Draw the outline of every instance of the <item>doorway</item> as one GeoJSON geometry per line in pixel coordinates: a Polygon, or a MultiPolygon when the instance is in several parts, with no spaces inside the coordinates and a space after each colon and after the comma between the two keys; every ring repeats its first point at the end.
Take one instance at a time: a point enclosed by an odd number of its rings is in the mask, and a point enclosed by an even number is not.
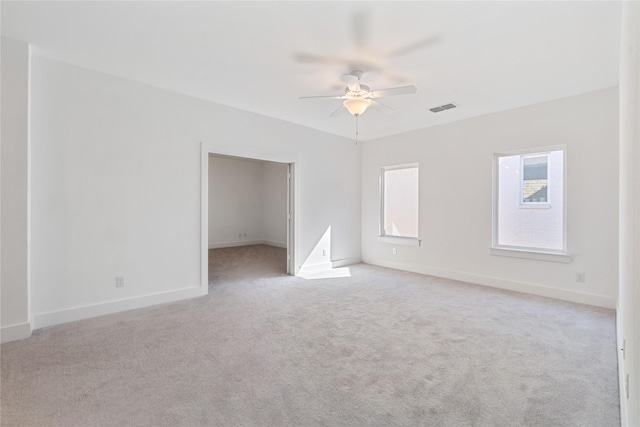
{"type": "MultiPolygon", "coordinates": [[[[295,211],[296,203],[295,156],[290,153],[256,151],[252,152],[245,147],[240,151],[225,149],[207,144],[202,145],[202,214],[201,223],[202,251],[201,264],[202,268],[201,281],[204,295],[208,292],[209,280],[209,249],[225,248],[230,253],[239,247],[248,247],[255,254],[267,252],[272,257],[274,252],[284,253],[285,260],[284,273],[291,275],[297,274],[295,263],[296,233],[295,211]],[[212,177],[216,179],[216,183],[211,184],[212,177]]],[[[249,259],[260,259],[249,254],[249,259]]],[[[224,255],[221,250],[216,255],[224,255]]]]}

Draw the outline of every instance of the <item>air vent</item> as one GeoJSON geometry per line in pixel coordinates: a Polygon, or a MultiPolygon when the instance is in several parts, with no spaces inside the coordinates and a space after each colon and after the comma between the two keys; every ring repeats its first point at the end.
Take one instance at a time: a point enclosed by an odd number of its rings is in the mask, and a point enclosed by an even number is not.
{"type": "Polygon", "coordinates": [[[430,108],[429,111],[436,113],[443,111],[452,109],[458,107],[458,105],[452,102],[453,103],[450,103],[435,107],[434,108],[430,108]]]}

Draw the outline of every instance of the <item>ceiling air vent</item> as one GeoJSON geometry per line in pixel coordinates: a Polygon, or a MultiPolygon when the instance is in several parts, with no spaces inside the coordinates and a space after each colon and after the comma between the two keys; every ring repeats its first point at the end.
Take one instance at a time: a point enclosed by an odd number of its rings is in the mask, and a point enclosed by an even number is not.
{"type": "Polygon", "coordinates": [[[443,111],[452,109],[458,107],[458,105],[452,102],[453,103],[450,103],[435,107],[434,108],[430,108],[429,111],[436,113],[443,111]]]}

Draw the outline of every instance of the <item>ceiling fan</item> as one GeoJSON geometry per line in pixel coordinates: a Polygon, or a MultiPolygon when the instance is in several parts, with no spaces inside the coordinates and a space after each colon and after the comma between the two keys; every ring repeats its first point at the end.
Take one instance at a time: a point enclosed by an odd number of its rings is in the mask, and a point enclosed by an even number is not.
{"type": "Polygon", "coordinates": [[[370,87],[360,83],[363,72],[359,70],[356,70],[342,76],[347,86],[343,95],[329,96],[309,96],[299,98],[301,99],[316,99],[320,98],[333,99],[340,99],[344,100],[341,106],[338,107],[329,117],[333,117],[344,111],[343,107],[353,115],[357,117],[365,112],[371,106],[380,110],[386,114],[392,113],[393,109],[377,101],[378,98],[408,94],[412,94],[417,92],[417,88],[413,85],[377,90],[371,90],[370,87]]]}

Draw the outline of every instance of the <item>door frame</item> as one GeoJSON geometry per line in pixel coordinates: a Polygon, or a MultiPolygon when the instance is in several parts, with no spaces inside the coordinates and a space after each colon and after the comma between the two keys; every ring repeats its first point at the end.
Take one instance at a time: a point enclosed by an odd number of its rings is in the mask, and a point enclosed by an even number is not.
{"type": "Polygon", "coordinates": [[[299,168],[297,164],[297,154],[293,153],[248,146],[231,146],[214,143],[202,142],[201,147],[201,228],[200,232],[201,238],[201,285],[203,294],[208,294],[208,229],[209,211],[208,207],[209,199],[209,154],[242,158],[288,164],[287,199],[287,274],[295,276],[299,270],[296,265],[298,242],[298,222],[296,218],[299,197],[297,196],[299,168]]]}

